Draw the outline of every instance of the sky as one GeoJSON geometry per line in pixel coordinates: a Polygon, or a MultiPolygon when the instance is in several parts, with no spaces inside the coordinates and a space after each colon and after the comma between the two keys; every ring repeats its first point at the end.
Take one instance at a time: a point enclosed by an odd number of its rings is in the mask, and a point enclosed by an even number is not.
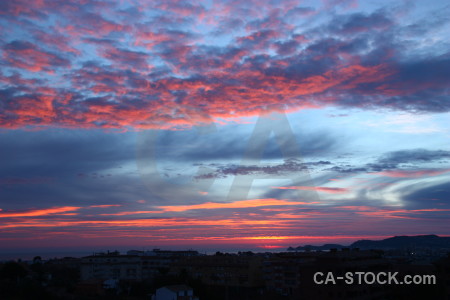
{"type": "Polygon", "coordinates": [[[106,249],[149,249],[248,250],[267,251],[308,244],[339,243],[348,244],[359,239],[380,239],[395,235],[450,234],[450,7],[447,1],[369,1],[345,0],[300,1],[292,0],[206,1],[2,0],[0,10],[0,253],[106,249]]]}

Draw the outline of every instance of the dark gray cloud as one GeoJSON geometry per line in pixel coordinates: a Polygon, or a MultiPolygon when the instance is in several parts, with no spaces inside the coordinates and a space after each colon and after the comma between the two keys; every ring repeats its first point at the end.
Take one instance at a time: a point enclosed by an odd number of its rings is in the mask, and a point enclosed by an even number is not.
{"type": "Polygon", "coordinates": [[[80,172],[95,172],[100,170],[118,166],[134,157],[132,138],[134,133],[120,135],[113,133],[107,134],[102,131],[50,129],[45,131],[24,131],[20,130],[2,131],[0,135],[2,146],[0,150],[0,157],[2,161],[0,173],[16,175],[22,174],[39,175],[37,174],[53,176],[59,174],[76,174],[80,172]]]}
{"type": "MultiPolygon", "coordinates": [[[[263,163],[259,165],[215,164],[205,165],[211,168],[216,168],[215,172],[199,175],[197,179],[216,178],[221,178],[238,175],[274,174],[282,174],[305,171],[312,171],[327,172],[331,174],[336,173],[347,175],[395,170],[399,171],[404,170],[417,170],[423,168],[423,163],[446,163],[450,157],[450,151],[440,150],[414,149],[404,150],[388,152],[383,154],[372,162],[359,165],[353,165],[340,163],[332,160],[301,162],[295,159],[290,159],[281,164],[271,164],[263,163]]],[[[277,147],[268,147],[268,157],[265,153],[264,158],[280,159],[284,157],[277,147]]],[[[198,152],[198,158],[202,156],[202,152],[198,152]]],[[[309,145],[313,150],[315,145],[309,145]]],[[[330,151],[327,157],[333,153],[330,151]]],[[[317,154],[314,151],[309,154],[317,154]]],[[[235,149],[232,153],[236,153],[235,149]]],[[[198,163],[195,165],[203,165],[198,163]]],[[[324,148],[330,150],[331,148],[324,148]]]]}
{"type": "MultiPolygon", "coordinates": [[[[450,209],[450,182],[443,183],[438,183],[434,185],[430,186],[429,184],[421,188],[421,183],[417,183],[414,187],[407,187],[400,190],[402,194],[402,202],[406,208],[411,209],[430,209],[429,213],[433,213],[433,211],[439,212],[439,210],[444,209],[450,209]],[[413,189],[413,192],[410,190],[413,189]]],[[[443,211],[442,213],[448,218],[448,212],[443,211]]]]}
{"type": "Polygon", "coordinates": [[[338,16],[330,23],[329,31],[345,35],[352,34],[364,33],[370,31],[383,30],[388,28],[393,25],[393,21],[389,18],[389,13],[381,10],[370,14],[356,13],[344,16],[338,16]]]}
{"type": "Polygon", "coordinates": [[[215,167],[217,171],[196,176],[196,179],[223,178],[230,176],[248,175],[252,175],[257,177],[263,175],[276,175],[274,176],[296,173],[300,173],[309,174],[309,169],[313,167],[320,167],[329,165],[332,163],[328,161],[319,161],[304,163],[296,159],[286,159],[283,163],[279,164],[274,163],[270,164],[263,163],[259,165],[236,165],[232,164],[224,165],[210,164],[209,167],[215,167]]]}
{"type": "Polygon", "coordinates": [[[373,163],[366,165],[373,171],[380,171],[394,169],[398,168],[402,164],[409,164],[418,165],[423,163],[440,162],[447,162],[450,157],[450,151],[442,150],[413,149],[405,150],[389,152],[383,155],[373,163]]]}
{"type": "Polygon", "coordinates": [[[419,162],[431,162],[435,161],[444,160],[450,158],[450,151],[440,150],[415,149],[407,150],[389,152],[381,157],[378,162],[392,163],[396,163],[396,164],[400,163],[419,162]]]}
{"type": "Polygon", "coordinates": [[[392,170],[397,170],[406,169],[404,170],[418,169],[422,168],[424,163],[447,163],[450,156],[450,151],[442,150],[431,150],[418,148],[420,149],[412,149],[387,152],[381,155],[372,162],[364,164],[358,166],[345,164],[337,164],[331,167],[324,169],[325,171],[329,171],[347,174],[371,172],[378,172],[392,170]]]}
{"type": "Polygon", "coordinates": [[[445,182],[447,183],[443,183],[418,189],[411,193],[405,190],[405,194],[402,198],[403,202],[408,208],[415,209],[450,209],[450,182],[445,182]]]}
{"type": "Polygon", "coordinates": [[[134,134],[130,133],[126,134],[106,133],[102,131],[49,129],[45,131],[25,131],[17,130],[0,132],[0,141],[2,145],[0,149],[0,208],[43,207],[58,205],[111,204],[132,201],[148,196],[148,192],[139,180],[136,169],[129,169],[135,158],[134,134]]]}
{"type": "Polygon", "coordinates": [[[350,166],[346,165],[348,166],[334,166],[330,168],[324,169],[327,171],[329,171],[347,174],[363,173],[368,171],[368,169],[363,167],[354,167],[350,166]]]}
{"type": "MultiPolygon", "coordinates": [[[[235,159],[242,159],[247,148],[251,134],[250,132],[242,132],[238,135],[230,133],[240,130],[238,126],[230,125],[226,131],[212,129],[208,132],[202,131],[201,127],[197,129],[186,131],[163,131],[159,133],[156,148],[160,160],[177,158],[181,161],[208,162],[213,160],[220,161],[235,159]],[[214,143],[210,142],[214,139],[214,143]]],[[[330,132],[325,131],[309,132],[299,129],[294,135],[297,139],[297,145],[300,150],[301,157],[318,157],[325,156],[336,152],[344,140],[335,136],[330,132]]],[[[272,137],[270,137],[263,151],[262,159],[284,159],[281,149],[286,153],[296,153],[295,149],[290,149],[294,144],[284,138],[277,141],[272,137]]],[[[259,157],[245,157],[250,159],[252,158],[259,159],[259,157]]],[[[138,134],[145,136],[146,132],[138,134]]]]}

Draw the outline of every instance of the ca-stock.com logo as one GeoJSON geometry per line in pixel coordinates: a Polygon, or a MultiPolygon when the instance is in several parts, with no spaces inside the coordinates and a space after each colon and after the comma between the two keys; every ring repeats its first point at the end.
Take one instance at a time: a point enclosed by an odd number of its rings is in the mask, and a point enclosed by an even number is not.
{"type": "Polygon", "coordinates": [[[284,111],[268,112],[258,116],[255,124],[238,125],[241,126],[252,126],[253,130],[245,134],[237,133],[238,138],[234,139],[234,143],[240,143],[234,149],[240,149],[232,156],[237,159],[231,163],[225,159],[220,158],[221,150],[229,152],[230,143],[225,143],[221,149],[220,139],[221,134],[231,134],[226,129],[227,125],[217,125],[212,117],[202,112],[184,109],[183,117],[186,123],[192,125],[181,129],[171,130],[161,130],[155,129],[139,131],[137,139],[137,165],[139,173],[143,182],[150,192],[153,201],[179,203],[196,200],[213,190],[213,196],[204,201],[227,202],[247,200],[256,180],[264,179],[268,183],[266,194],[270,192],[270,181],[283,181],[288,186],[296,186],[301,185],[304,189],[290,189],[288,199],[294,201],[316,202],[320,199],[314,187],[307,164],[302,161],[299,142],[293,132],[288,119],[284,111]],[[283,162],[267,163],[264,159],[264,152],[267,147],[277,148],[283,162]],[[217,152],[212,162],[210,156],[200,157],[203,150],[209,143],[217,143],[214,148],[217,152]],[[189,153],[199,153],[188,167],[182,157],[183,149],[188,149],[189,153]],[[168,136],[177,137],[177,142],[172,140],[167,144],[168,136]],[[171,162],[170,166],[167,165],[167,160],[171,162]]]}

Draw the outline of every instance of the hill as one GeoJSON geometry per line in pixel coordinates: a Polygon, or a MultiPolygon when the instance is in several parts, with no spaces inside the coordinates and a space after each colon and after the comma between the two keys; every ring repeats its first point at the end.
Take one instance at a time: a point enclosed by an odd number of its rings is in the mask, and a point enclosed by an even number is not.
{"type": "Polygon", "coordinates": [[[416,248],[421,248],[450,249],[450,237],[440,237],[436,235],[418,235],[416,236],[396,236],[381,240],[359,240],[348,246],[344,246],[339,244],[325,244],[321,246],[313,246],[311,245],[299,246],[295,248],[290,247],[286,250],[291,251],[314,251],[336,249],[349,248],[372,249],[393,249],[416,248]]]}

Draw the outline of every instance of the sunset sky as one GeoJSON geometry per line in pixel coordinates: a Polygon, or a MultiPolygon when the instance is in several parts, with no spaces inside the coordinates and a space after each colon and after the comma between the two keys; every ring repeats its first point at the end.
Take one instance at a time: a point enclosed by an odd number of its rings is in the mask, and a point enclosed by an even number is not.
{"type": "Polygon", "coordinates": [[[450,6],[447,1],[292,1],[253,0],[245,1],[180,1],[2,0],[0,10],[0,254],[23,250],[76,249],[80,250],[148,248],[214,250],[282,250],[290,246],[330,243],[348,244],[359,239],[379,239],[395,235],[435,234],[450,235],[450,6]]]}

